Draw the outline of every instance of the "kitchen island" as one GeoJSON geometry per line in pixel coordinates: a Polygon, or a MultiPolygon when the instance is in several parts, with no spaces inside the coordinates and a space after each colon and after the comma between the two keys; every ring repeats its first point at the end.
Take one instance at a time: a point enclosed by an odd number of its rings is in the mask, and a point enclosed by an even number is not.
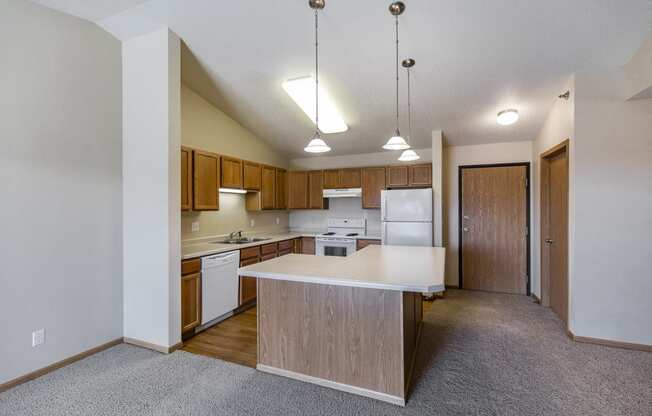
{"type": "Polygon", "coordinates": [[[257,277],[258,309],[258,343],[257,366],[258,370],[357,394],[400,405],[405,404],[420,333],[422,315],[421,292],[440,292],[444,290],[444,247],[369,246],[347,257],[316,256],[292,254],[239,269],[239,276],[257,277]]]}

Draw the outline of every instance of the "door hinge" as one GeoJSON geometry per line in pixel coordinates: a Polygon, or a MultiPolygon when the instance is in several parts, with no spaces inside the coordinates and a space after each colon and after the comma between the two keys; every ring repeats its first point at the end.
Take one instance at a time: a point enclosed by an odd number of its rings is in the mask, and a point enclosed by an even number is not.
{"type": "Polygon", "coordinates": [[[525,277],[526,283],[529,279],[529,275],[526,274],[525,277]]]}
{"type": "Polygon", "coordinates": [[[528,178],[525,178],[525,188],[527,188],[529,183],[529,182],[528,178]]]}
{"type": "Polygon", "coordinates": [[[525,229],[525,235],[526,237],[529,236],[529,226],[526,226],[525,229]]]}

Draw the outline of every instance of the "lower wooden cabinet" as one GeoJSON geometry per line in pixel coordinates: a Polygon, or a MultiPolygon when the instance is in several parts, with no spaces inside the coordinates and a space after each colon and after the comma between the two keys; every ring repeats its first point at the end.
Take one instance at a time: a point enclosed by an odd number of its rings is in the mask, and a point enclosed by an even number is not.
{"type": "Polygon", "coordinates": [[[241,306],[247,304],[256,300],[257,291],[256,293],[257,278],[252,277],[240,277],[239,304],[241,306]]]}
{"type": "Polygon", "coordinates": [[[181,269],[182,274],[181,281],[181,332],[184,333],[192,330],[201,323],[201,273],[200,271],[201,263],[200,259],[187,260],[182,262],[181,269]]]}
{"type": "Polygon", "coordinates": [[[304,254],[309,254],[314,255],[315,253],[315,238],[313,237],[302,237],[301,242],[301,253],[304,254]]]}
{"type": "Polygon", "coordinates": [[[373,239],[358,239],[356,242],[356,250],[360,250],[370,245],[381,245],[381,240],[373,239]]]}
{"type": "Polygon", "coordinates": [[[293,240],[293,253],[297,254],[301,254],[302,252],[302,238],[297,238],[293,240]]]}

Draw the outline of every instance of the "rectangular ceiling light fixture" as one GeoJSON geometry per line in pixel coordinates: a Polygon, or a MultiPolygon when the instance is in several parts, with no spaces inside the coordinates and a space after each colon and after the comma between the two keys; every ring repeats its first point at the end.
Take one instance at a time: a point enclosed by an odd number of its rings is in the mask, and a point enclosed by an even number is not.
{"type": "MultiPolygon", "coordinates": [[[[315,124],[315,78],[311,76],[288,80],[282,83],[282,87],[286,92],[311,120],[315,124]]],[[[319,128],[322,133],[326,134],[343,132],[348,130],[348,127],[337,109],[331,96],[321,84],[319,87],[319,128]]]]}

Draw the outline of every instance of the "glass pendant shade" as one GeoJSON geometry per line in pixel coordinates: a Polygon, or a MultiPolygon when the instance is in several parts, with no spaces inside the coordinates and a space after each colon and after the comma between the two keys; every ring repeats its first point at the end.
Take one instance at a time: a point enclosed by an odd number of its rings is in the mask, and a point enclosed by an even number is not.
{"type": "Polygon", "coordinates": [[[330,151],[331,149],[325,142],[325,141],[320,138],[319,135],[315,134],[308,144],[304,149],[305,152],[312,153],[322,153],[330,151]]]}
{"type": "Polygon", "coordinates": [[[410,146],[400,134],[397,130],[394,136],[389,139],[385,145],[383,145],[383,149],[390,150],[402,150],[409,149],[410,146]]]}
{"type": "Polygon", "coordinates": [[[403,162],[412,161],[420,159],[420,157],[415,151],[411,149],[406,149],[408,150],[404,150],[398,160],[403,162]]]}

